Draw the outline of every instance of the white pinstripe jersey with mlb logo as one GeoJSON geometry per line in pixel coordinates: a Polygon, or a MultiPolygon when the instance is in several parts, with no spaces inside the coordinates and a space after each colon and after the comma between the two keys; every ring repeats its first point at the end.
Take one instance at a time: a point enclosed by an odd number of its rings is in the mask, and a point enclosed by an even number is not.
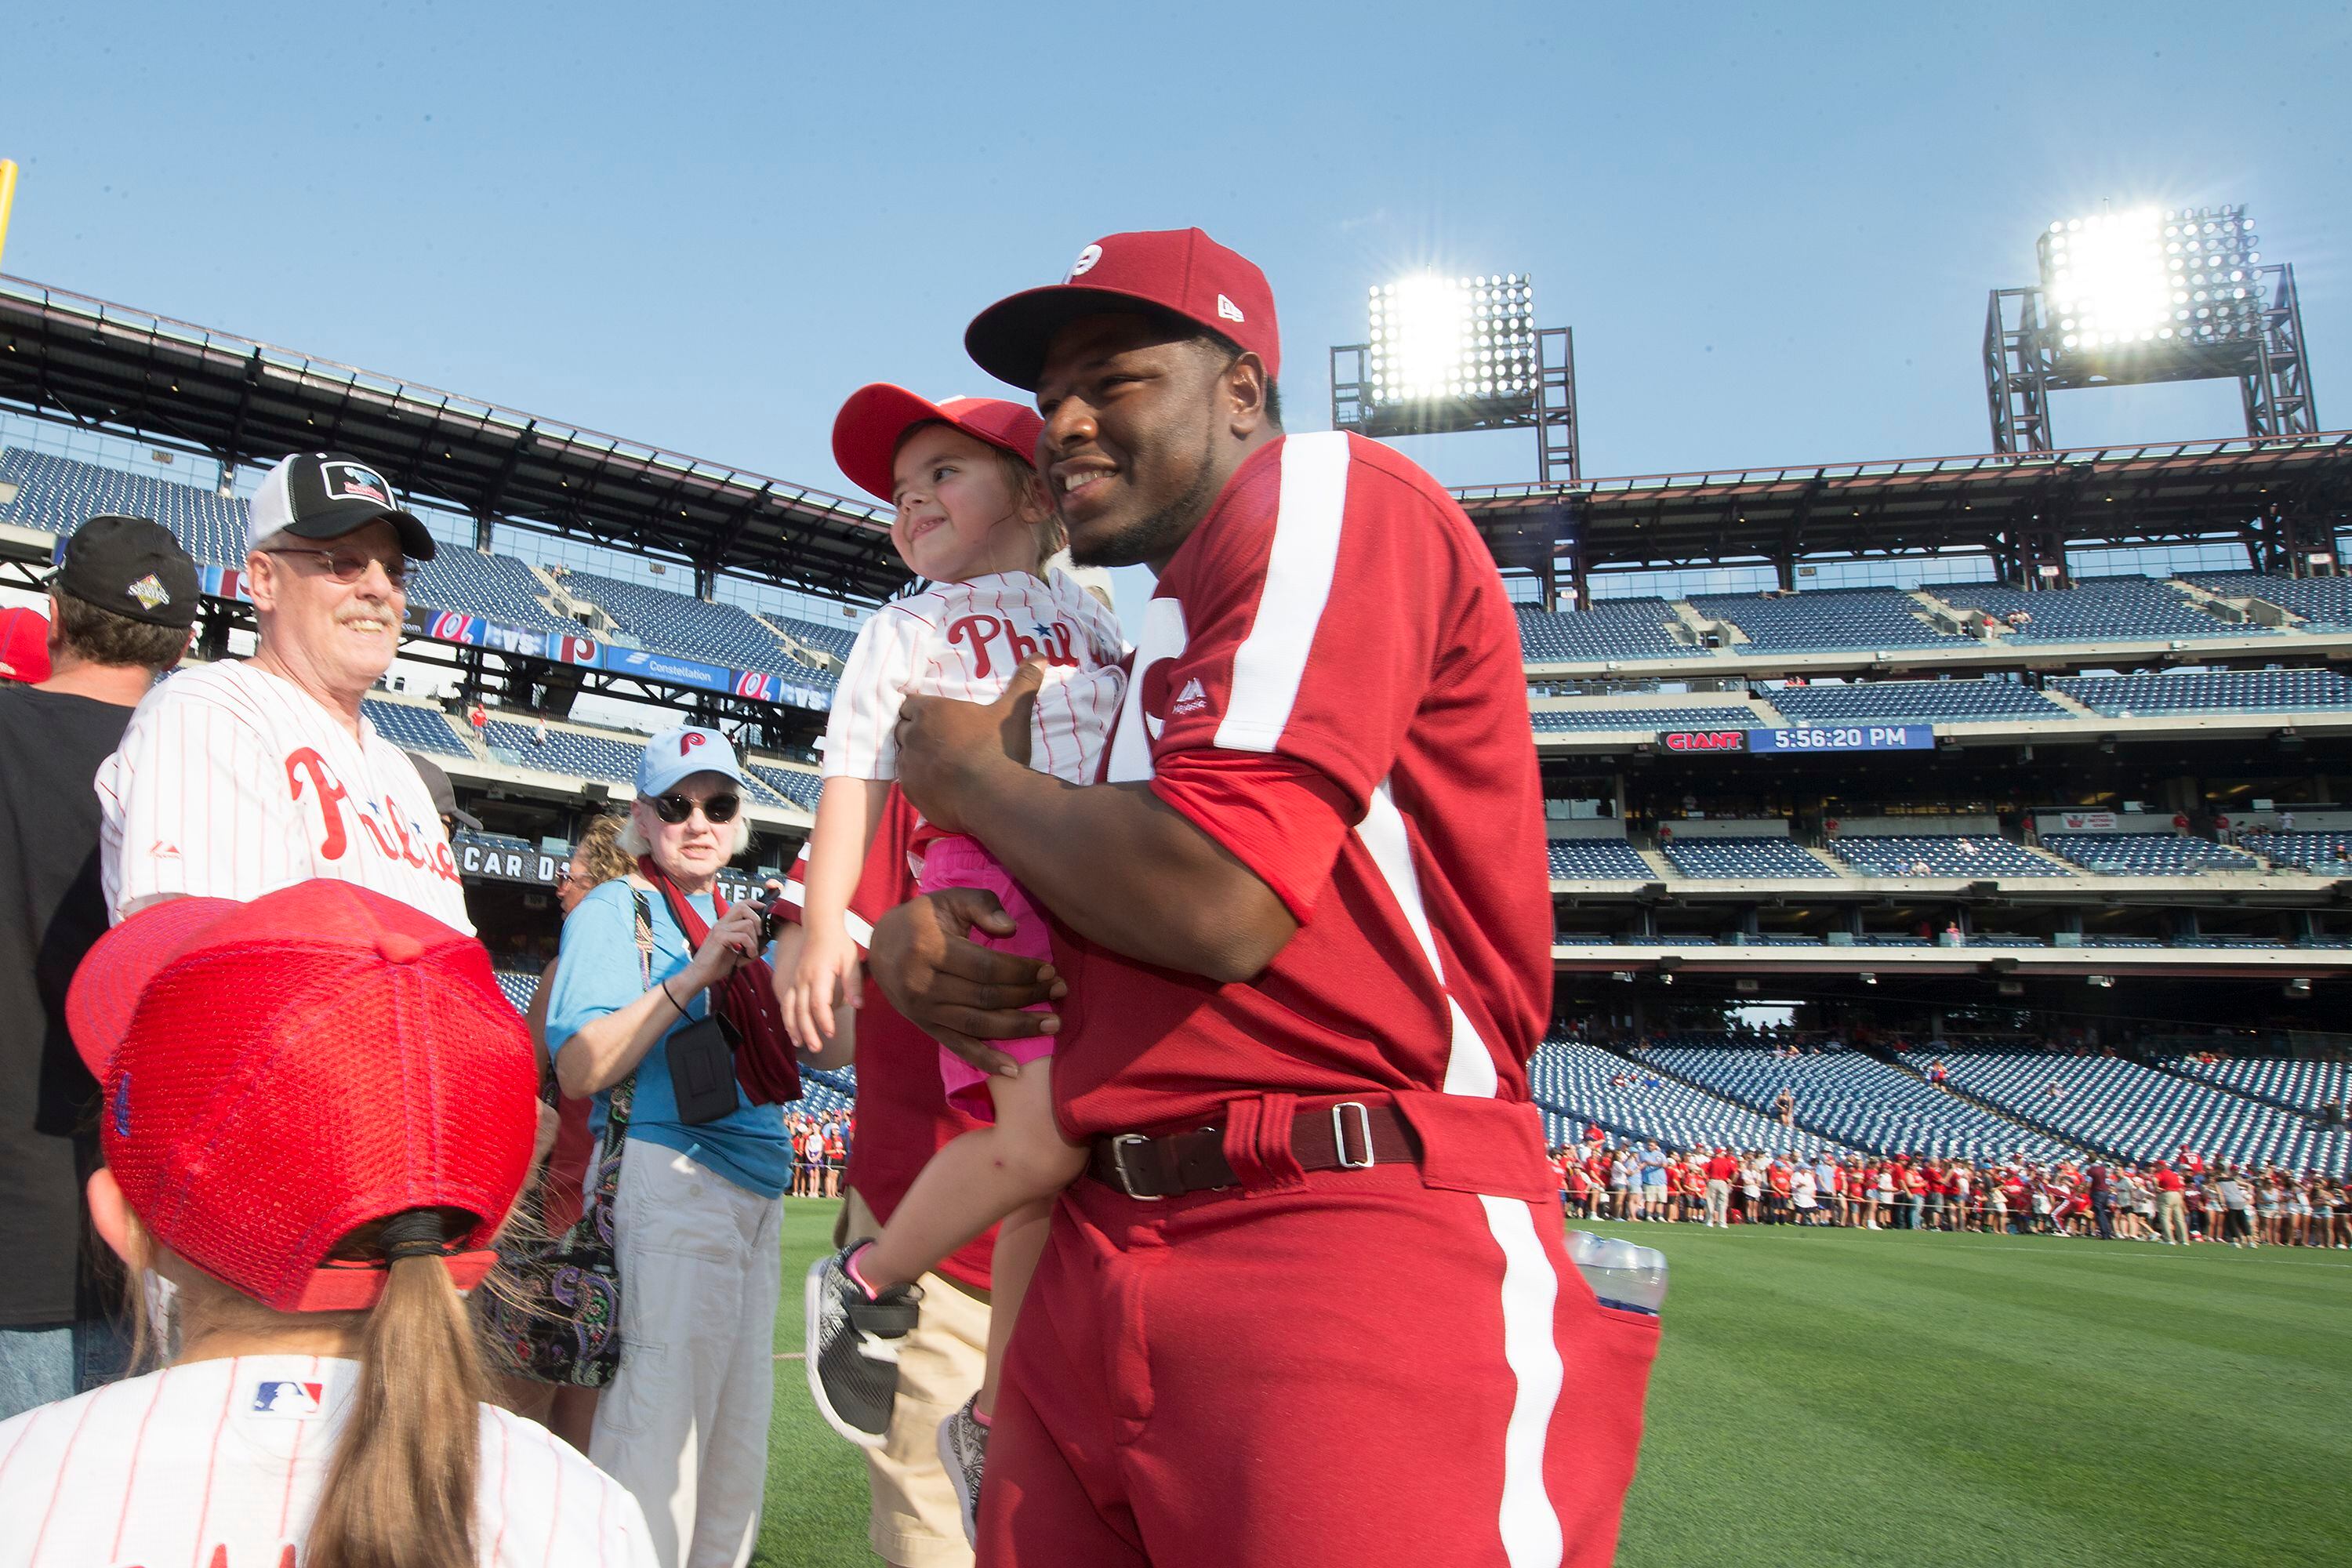
{"type": "Polygon", "coordinates": [[[430,795],[409,758],[362,717],[358,736],[302,689],[247,662],[226,662],[175,674],[151,691],[135,710],[116,752],[102,763],[95,779],[101,812],[102,889],[113,920],[159,895],[220,897],[244,901],[314,878],[351,881],[407,903],[470,935],[459,872],[430,795]]]}
{"type": "Polygon", "coordinates": [[[943,584],[884,606],[861,630],[837,685],[824,740],[823,774],[884,781],[897,777],[896,724],[906,695],[927,695],[983,704],[998,700],[1022,661],[1036,656],[1047,663],[1033,715],[1030,766],[1081,785],[1094,783],[1124,693],[1123,645],[1115,616],[1068,574],[1055,568],[1045,579],[1023,573],[994,574],[943,584]]]}
{"type": "MultiPolygon", "coordinates": [[[[249,1356],[194,1362],[32,1410],[0,1426],[0,1568],[297,1568],[347,1410],[357,1363],[309,1356],[249,1356]]],[[[637,1500],[545,1427],[483,1405],[476,1516],[477,1562],[506,1568],[651,1568],[656,1561],[637,1500]]]]}

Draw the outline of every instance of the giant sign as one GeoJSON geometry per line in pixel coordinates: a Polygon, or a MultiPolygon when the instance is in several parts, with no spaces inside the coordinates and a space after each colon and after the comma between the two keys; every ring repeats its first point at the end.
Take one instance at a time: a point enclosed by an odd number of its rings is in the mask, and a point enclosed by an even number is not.
{"type": "Polygon", "coordinates": [[[1765,753],[1933,749],[1935,742],[1930,724],[1828,726],[1795,729],[1764,729],[1667,731],[1659,734],[1657,742],[1666,751],[1684,753],[1734,752],[1765,753]]]}

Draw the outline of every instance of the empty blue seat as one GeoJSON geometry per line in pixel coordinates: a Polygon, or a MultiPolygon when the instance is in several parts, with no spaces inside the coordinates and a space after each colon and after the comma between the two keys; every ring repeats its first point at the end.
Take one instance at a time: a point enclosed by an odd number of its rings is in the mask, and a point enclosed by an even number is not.
{"type": "Polygon", "coordinates": [[[1805,652],[1961,646],[1967,639],[1937,630],[1927,622],[1923,606],[1905,594],[1891,588],[1818,589],[1793,595],[1693,595],[1687,601],[1707,619],[1729,621],[1748,636],[1748,644],[1760,651],[1805,652]]]}
{"type": "Polygon", "coordinates": [[[2187,834],[2061,833],[2043,836],[2042,847],[2098,875],[2126,876],[2189,876],[2210,870],[2258,870],[2260,865],[2251,855],[2187,834]]]}
{"type": "Polygon", "coordinates": [[[1830,837],[1823,848],[1864,877],[1898,877],[1925,875],[1946,878],[2069,877],[2068,870],[1994,834],[1902,836],[1873,835],[1830,837]],[[1924,863],[1927,869],[1923,874],[1916,868],[1924,863]]]}
{"type": "Polygon", "coordinates": [[[1670,605],[1660,597],[1595,601],[1590,611],[1548,612],[1528,605],[1517,606],[1524,661],[1528,662],[1634,660],[1676,657],[1693,651],[1673,637],[1666,627],[1675,619],[1670,605]]]}
{"type": "Polygon", "coordinates": [[[1612,838],[1549,839],[1547,846],[1549,875],[1554,879],[1648,881],[1657,875],[1624,840],[1612,838]]]}
{"type": "Polygon", "coordinates": [[[1579,731],[1622,731],[1646,733],[1698,730],[1743,730],[1762,725],[1759,717],[1749,708],[1723,706],[1634,708],[1597,706],[1590,708],[1546,709],[1532,712],[1532,724],[1537,733],[1579,731]]]}
{"type": "Polygon", "coordinates": [[[2001,720],[2063,720],[2074,716],[2036,689],[1999,679],[1888,681],[1760,689],[1758,694],[1791,720],[1818,726],[1931,722],[1976,722],[2001,720]]]}
{"type": "Polygon", "coordinates": [[[1937,584],[1931,591],[1947,604],[1981,612],[2005,626],[2008,639],[2029,642],[2172,640],[2267,634],[2268,627],[2224,622],[2200,607],[2177,588],[2139,575],[2084,579],[2070,588],[2026,592],[1994,584],[1937,584]],[[2012,615],[2023,617],[2019,624],[2010,624],[2012,615]]]}
{"type": "Polygon", "coordinates": [[[1659,847],[1666,858],[1684,876],[1697,879],[1830,879],[1838,874],[1790,840],[1780,837],[1669,837],[1659,847]]]}
{"type": "Polygon", "coordinates": [[[2053,687],[2094,710],[2113,718],[2189,712],[2331,710],[2352,709],[2352,682],[2334,670],[2314,669],[2186,671],[2065,678],[2053,681],[2053,687]]]}

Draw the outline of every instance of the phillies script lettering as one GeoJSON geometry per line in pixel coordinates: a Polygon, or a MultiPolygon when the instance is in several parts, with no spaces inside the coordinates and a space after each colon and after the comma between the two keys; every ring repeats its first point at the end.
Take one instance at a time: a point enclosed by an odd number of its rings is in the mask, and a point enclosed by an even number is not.
{"type": "Polygon", "coordinates": [[[969,646],[976,667],[975,679],[988,679],[992,667],[988,643],[1000,637],[1010,650],[1008,662],[1014,667],[1029,658],[1041,658],[1047,665],[1076,668],[1080,662],[1073,654],[1073,635],[1067,625],[1060,621],[1031,626],[1037,637],[1025,637],[1011,623],[992,614],[972,614],[950,622],[947,633],[949,644],[969,646]]]}
{"type": "Polygon", "coordinates": [[[381,819],[373,804],[353,802],[318,752],[306,746],[289,754],[285,763],[290,798],[299,804],[307,791],[319,801],[323,833],[318,850],[322,860],[338,861],[344,857],[352,842],[343,822],[347,806],[376,850],[387,858],[425,869],[453,884],[462,880],[447,843],[434,844],[413,835],[395,809],[383,811],[381,819]]]}

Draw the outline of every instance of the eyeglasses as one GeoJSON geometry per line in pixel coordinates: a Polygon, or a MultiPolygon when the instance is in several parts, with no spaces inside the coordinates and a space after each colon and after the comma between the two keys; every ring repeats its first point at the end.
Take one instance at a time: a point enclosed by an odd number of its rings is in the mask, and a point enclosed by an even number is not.
{"type": "Polygon", "coordinates": [[[381,566],[391,586],[396,590],[404,589],[408,576],[408,566],[405,559],[386,563],[378,557],[359,552],[297,547],[273,547],[262,552],[276,555],[302,555],[315,557],[325,563],[325,574],[339,584],[349,584],[359,581],[372,565],[381,566]]]}
{"type": "Polygon", "coordinates": [[[732,821],[740,810],[740,796],[730,793],[717,794],[698,801],[680,794],[671,793],[654,797],[650,804],[660,820],[668,825],[680,825],[686,822],[698,805],[706,820],[714,825],[723,825],[732,821]]]}

